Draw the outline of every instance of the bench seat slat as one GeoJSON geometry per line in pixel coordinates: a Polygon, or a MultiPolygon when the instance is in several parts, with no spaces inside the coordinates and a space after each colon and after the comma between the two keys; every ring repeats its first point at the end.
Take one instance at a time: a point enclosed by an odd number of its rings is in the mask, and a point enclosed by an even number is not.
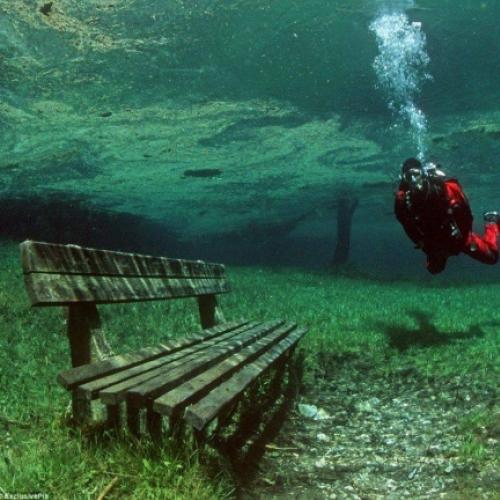
{"type": "Polygon", "coordinates": [[[37,272],[67,274],[82,274],[112,276],[178,277],[209,277],[222,278],[226,272],[223,264],[214,264],[201,261],[195,261],[152,256],[87,248],[75,245],[67,245],[30,241],[26,241],[21,244],[21,256],[23,267],[25,273],[37,272]]]}
{"type": "Polygon", "coordinates": [[[229,286],[225,280],[213,278],[197,278],[193,279],[177,278],[153,278],[97,276],[58,274],[32,273],[24,275],[27,290],[33,305],[44,306],[68,305],[85,302],[98,304],[166,299],[225,293],[229,291],[229,286]]]}
{"type": "Polygon", "coordinates": [[[58,376],[58,382],[68,389],[72,389],[75,387],[135,366],[144,362],[177,352],[182,349],[201,343],[202,341],[238,328],[248,323],[245,320],[240,322],[229,322],[203,331],[199,333],[192,334],[177,340],[169,340],[156,346],[147,347],[135,352],[122,355],[117,355],[104,360],[84,365],[61,372],[58,376]]]}
{"type": "Polygon", "coordinates": [[[173,352],[169,352],[165,355],[152,360],[144,360],[144,362],[115,373],[102,377],[84,384],[76,388],[76,392],[80,399],[94,399],[100,391],[110,387],[117,388],[118,384],[122,387],[127,387],[135,384],[147,378],[151,378],[165,370],[183,363],[195,355],[202,356],[209,347],[222,343],[235,336],[240,334],[253,327],[254,323],[246,323],[236,328],[232,328],[203,337],[200,341],[190,345],[185,345],[173,352]]]}
{"type": "Polygon", "coordinates": [[[245,335],[236,336],[232,338],[227,342],[215,346],[208,351],[206,356],[195,359],[167,373],[163,373],[158,376],[130,389],[127,393],[127,402],[135,406],[141,406],[145,405],[147,400],[151,400],[192,378],[222,361],[274,331],[282,325],[285,321],[280,320],[268,323],[250,333],[245,331],[245,335]]]}
{"type": "Polygon", "coordinates": [[[217,387],[204,398],[195,404],[187,408],[184,417],[186,421],[198,430],[203,430],[209,422],[213,420],[224,406],[243,393],[245,389],[276,361],[289,349],[301,339],[308,329],[301,328],[296,330],[278,344],[262,355],[254,362],[246,366],[234,375],[228,380],[217,387]]]}
{"type": "Polygon", "coordinates": [[[189,375],[187,374],[197,375],[196,370],[206,366],[223,353],[228,353],[232,345],[240,345],[241,342],[249,341],[278,327],[284,322],[282,321],[276,321],[263,324],[259,324],[231,338],[226,342],[222,342],[216,346],[212,343],[202,356],[196,353],[188,357],[173,363],[167,366],[127,380],[121,383],[114,385],[99,392],[99,396],[102,402],[106,404],[116,404],[131,395],[131,401],[136,400],[141,397],[143,391],[156,390],[166,384],[172,384],[172,380],[176,385],[184,381],[178,379],[189,375]],[[140,392],[133,394],[131,392],[140,387],[140,392]]]}
{"type": "Polygon", "coordinates": [[[199,375],[161,396],[154,401],[153,409],[159,413],[170,416],[177,414],[188,405],[193,403],[203,397],[220,383],[227,379],[235,372],[240,369],[245,365],[252,362],[259,356],[297,328],[297,324],[287,324],[249,346],[199,375]]]}

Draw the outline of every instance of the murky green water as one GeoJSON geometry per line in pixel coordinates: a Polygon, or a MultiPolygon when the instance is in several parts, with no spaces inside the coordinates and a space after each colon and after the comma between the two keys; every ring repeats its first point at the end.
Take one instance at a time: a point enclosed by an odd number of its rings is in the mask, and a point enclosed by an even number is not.
{"type": "MultiPolygon", "coordinates": [[[[482,211],[498,208],[500,135],[499,92],[499,34],[500,4],[493,0],[430,1],[210,0],[170,1],[98,0],[41,2],[1,0],[0,9],[0,193],[12,227],[12,216],[26,221],[26,209],[17,212],[17,204],[36,207],[45,229],[30,223],[12,235],[18,239],[53,228],[53,212],[58,210],[44,200],[61,202],[80,221],[82,209],[93,212],[84,237],[73,229],[62,239],[106,245],[99,213],[127,213],[163,227],[154,231],[181,253],[240,263],[282,263],[320,267],[329,265],[335,242],[336,207],[339,197],[354,196],[360,200],[353,223],[352,260],[361,267],[389,272],[395,261],[404,274],[421,262],[392,217],[392,198],[399,166],[404,159],[420,152],[409,118],[389,109],[390,96],[372,66],[380,51],[372,24],[384,14],[406,15],[406,25],[425,36],[423,51],[430,61],[422,69],[410,58],[409,69],[430,75],[419,80],[411,101],[426,117],[426,126],[420,138],[427,158],[440,161],[448,173],[459,177],[471,201],[480,231],[482,211]],[[366,256],[366,241],[378,241],[366,256]]],[[[152,241],[150,226],[135,239],[152,241]]]]}
{"type": "MultiPolygon", "coordinates": [[[[458,177],[472,204],[475,231],[483,231],[482,212],[500,209],[500,29],[500,0],[0,0],[0,404],[0,495],[41,492],[55,498],[89,497],[140,498],[242,498],[498,498],[498,361],[500,265],[486,266],[464,256],[450,258],[446,271],[437,277],[427,274],[424,254],[414,248],[393,215],[394,195],[402,162],[412,156],[439,163],[448,174],[458,177]],[[305,376],[295,390],[302,407],[319,409],[327,418],[316,422],[293,405],[288,422],[265,449],[264,458],[246,492],[225,461],[212,462],[188,447],[150,449],[149,444],[115,436],[101,440],[69,430],[63,413],[70,397],[54,380],[70,364],[65,322],[58,308],[30,309],[24,287],[16,243],[26,238],[177,257],[206,259],[227,264],[233,291],[221,300],[227,320],[243,317],[257,321],[282,317],[310,328],[302,343],[305,376]],[[332,266],[339,237],[337,226],[342,206],[353,209],[347,264],[332,266]]],[[[198,329],[197,305],[187,302],[99,307],[105,333],[118,354],[198,329]]]]}

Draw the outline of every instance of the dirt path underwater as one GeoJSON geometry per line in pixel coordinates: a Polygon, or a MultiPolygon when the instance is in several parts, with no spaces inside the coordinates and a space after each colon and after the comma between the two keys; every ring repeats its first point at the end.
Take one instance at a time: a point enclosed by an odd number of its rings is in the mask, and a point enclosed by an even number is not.
{"type": "Polygon", "coordinates": [[[446,380],[424,379],[413,367],[403,368],[389,378],[382,376],[359,359],[338,359],[332,381],[319,384],[300,401],[304,406],[297,407],[274,442],[269,443],[255,480],[244,488],[241,499],[366,499],[433,498],[467,499],[478,498],[500,498],[500,472],[498,468],[498,445],[500,437],[500,410],[496,388],[476,382],[471,376],[453,377],[446,380]]]}

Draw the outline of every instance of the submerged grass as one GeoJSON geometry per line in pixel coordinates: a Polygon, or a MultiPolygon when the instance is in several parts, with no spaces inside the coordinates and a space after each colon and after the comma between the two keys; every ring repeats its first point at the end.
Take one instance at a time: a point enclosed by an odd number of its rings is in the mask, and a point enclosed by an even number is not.
{"type": "MultiPolygon", "coordinates": [[[[479,384],[497,388],[499,371],[500,309],[491,306],[500,294],[500,284],[431,287],[408,282],[387,282],[302,272],[252,268],[229,268],[229,277],[234,291],[221,299],[227,320],[243,318],[262,320],[280,317],[309,326],[310,332],[301,344],[306,356],[306,386],[319,378],[334,378],[337,360],[360,357],[385,378],[408,368],[430,380],[443,380],[471,373],[479,384]]],[[[5,243],[0,246],[0,426],[7,431],[0,433],[0,492],[46,492],[57,498],[95,497],[116,477],[110,497],[165,498],[222,498],[231,496],[233,487],[230,478],[200,463],[193,447],[181,450],[168,446],[156,451],[147,441],[139,442],[128,436],[98,439],[76,433],[65,425],[63,416],[69,399],[67,393],[55,382],[57,373],[69,365],[69,355],[62,309],[31,309],[25,294],[16,245],[5,243]]],[[[171,302],[106,306],[100,308],[107,337],[118,352],[124,352],[199,329],[196,302],[191,299],[171,302]]],[[[491,414],[485,411],[479,415],[466,417],[461,425],[463,436],[462,455],[480,461],[483,454],[481,429],[491,424],[491,414]]]]}

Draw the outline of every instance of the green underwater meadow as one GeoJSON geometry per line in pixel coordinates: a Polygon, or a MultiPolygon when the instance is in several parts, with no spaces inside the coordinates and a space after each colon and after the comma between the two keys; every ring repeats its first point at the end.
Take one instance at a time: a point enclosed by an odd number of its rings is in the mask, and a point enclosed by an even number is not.
{"type": "MultiPolygon", "coordinates": [[[[498,443],[499,312],[491,308],[488,301],[499,292],[499,284],[440,285],[375,280],[368,277],[332,276],[291,269],[237,268],[228,271],[233,291],[221,300],[227,318],[271,319],[279,317],[307,325],[311,330],[301,344],[305,369],[299,401],[319,405],[333,416],[346,410],[349,415],[317,422],[309,421],[295,409],[277,438],[281,459],[273,458],[272,445],[260,471],[247,477],[238,475],[217,453],[208,451],[201,460],[192,442],[181,448],[167,444],[160,450],[146,440],[138,441],[131,436],[102,435],[90,429],[77,431],[67,426],[69,395],[55,381],[58,372],[67,367],[69,355],[61,310],[30,309],[22,284],[16,246],[5,242],[2,247],[2,289],[1,296],[2,334],[1,364],[2,440],[1,484],[4,491],[40,491],[56,498],[95,498],[113,478],[118,478],[110,498],[232,498],[236,493],[251,498],[272,498],[292,492],[296,495],[312,494],[321,499],[346,487],[341,473],[336,475],[333,462],[330,478],[323,468],[313,468],[325,453],[342,439],[342,429],[351,421],[358,435],[371,429],[375,436],[390,431],[390,420],[407,422],[407,430],[422,435],[422,442],[404,460],[405,452],[380,443],[377,451],[383,464],[398,462],[398,469],[379,472],[368,486],[355,476],[348,483],[374,497],[383,496],[396,477],[402,482],[418,465],[424,469],[424,491],[439,491],[439,477],[447,481],[441,485],[449,498],[495,497],[499,462],[498,443]],[[326,444],[317,441],[318,430],[332,437],[326,444]],[[370,409],[385,397],[388,408],[370,409]],[[301,450],[302,458],[287,455],[288,449],[301,450]],[[401,406],[398,399],[421,397],[401,406]]],[[[154,304],[100,307],[108,342],[126,352],[181,334],[199,330],[195,299],[154,304]]],[[[367,468],[371,449],[351,438],[349,444],[351,451],[358,449],[367,468]]],[[[408,436],[400,431],[398,439],[407,446],[408,436]]],[[[340,462],[349,462],[349,453],[343,453],[340,462]]]]}
{"type": "MultiPolygon", "coordinates": [[[[0,0],[0,498],[39,498],[302,499],[499,498],[500,265],[486,266],[462,255],[449,259],[445,272],[433,277],[425,269],[425,255],[412,244],[394,216],[394,197],[401,165],[409,156],[439,163],[447,175],[458,178],[471,204],[475,232],[483,233],[483,212],[500,209],[500,30],[500,2],[493,0],[241,0],[0,0]],[[261,418],[270,438],[261,442],[255,434],[239,449],[200,447],[189,431],[181,444],[171,436],[160,446],[124,432],[110,432],[99,421],[103,411],[95,404],[96,421],[79,429],[71,424],[69,394],[55,379],[71,364],[64,307],[31,308],[24,286],[18,244],[27,239],[225,264],[232,292],[219,296],[226,320],[287,320],[310,329],[294,355],[295,370],[283,377],[286,388],[276,405],[256,414],[252,402],[264,398],[273,381],[266,377],[246,395],[226,433],[233,432],[244,419],[261,418]]],[[[196,299],[98,306],[105,335],[114,353],[126,353],[201,330],[196,299]]]]}

